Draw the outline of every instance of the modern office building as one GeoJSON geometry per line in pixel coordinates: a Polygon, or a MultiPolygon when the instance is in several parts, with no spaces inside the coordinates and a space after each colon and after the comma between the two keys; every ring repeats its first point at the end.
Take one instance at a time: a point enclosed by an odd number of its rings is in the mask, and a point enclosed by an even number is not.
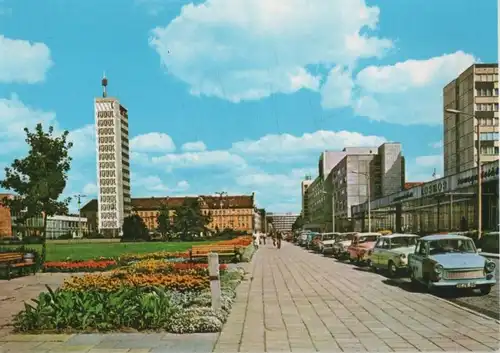
{"type": "Polygon", "coordinates": [[[499,127],[498,64],[474,64],[443,88],[443,111],[444,117],[443,121],[444,176],[453,175],[468,170],[477,166],[477,139],[476,120],[474,116],[478,118],[480,129],[481,160],[483,164],[498,160],[499,152],[499,127]],[[447,113],[445,109],[452,109],[460,111],[466,114],[447,113]]]}
{"type": "Polygon", "coordinates": [[[319,175],[313,182],[308,190],[308,197],[310,216],[305,228],[320,231],[348,231],[352,228],[351,207],[364,202],[369,198],[373,199],[402,190],[404,186],[405,175],[404,170],[405,166],[400,143],[385,143],[378,147],[346,147],[340,152],[330,152],[328,168],[324,168],[327,152],[321,154],[319,161],[319,175]]]}
{"type": "Polygon", "coordinates": [[[292,227],[299,215],[291,213],[267,213],[266,216],[272,225],[275,231],[288,232],[292,232],[292,227]]]}
{"type": "Polygon", "coordinates": [[[110,234],[116,236],[120,234],[124,218],[131,214],[130,182],[129,145],[128,118],[128,111],[117,98],[107,97],[107,80],[104,76],[102,81],[103,91],[103,98],[95,98],[95,118],[97,153],[98,214],[98,231],[103,234],[110,234]]]}

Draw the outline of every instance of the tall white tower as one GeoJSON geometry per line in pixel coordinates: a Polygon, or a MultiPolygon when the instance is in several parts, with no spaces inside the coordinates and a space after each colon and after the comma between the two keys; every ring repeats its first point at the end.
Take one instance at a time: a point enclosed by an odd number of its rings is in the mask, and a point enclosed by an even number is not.
{"type": "Polygon", "coordinates": [[[107,80],[104,76],[102,80],[103,96],[95,99],[95,117],[97,157],[98,205],[98,226],[99,232],[119,236],[124,218],[131,214],[130,184],[129,143],[128,124],[128,110],[120,104],[118,99],[107,96],[107,80]]]}

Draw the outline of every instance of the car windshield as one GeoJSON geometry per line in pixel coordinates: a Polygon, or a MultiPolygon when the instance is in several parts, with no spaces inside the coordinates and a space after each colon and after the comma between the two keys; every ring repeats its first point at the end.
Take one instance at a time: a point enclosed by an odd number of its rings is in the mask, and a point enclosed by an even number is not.
{"type": "Polygon", "coordinates": [[[324,234],[323,236],[323,240],[330,240],[334,239],[334,234],[324,234]]]}
{"type": "Polygon", "coordinates": [[[378,236],[376,235],[369,235],[365,236],[360,236],[357,241],[357,243],[374,242],[377,240],[378,236]]]}
{"type": "Polygon", "coordinates": [[[396,248],[407,247],[416,245],[417,238],[415,237],[397,237],[391,239],[391,248],[396,248]]]}
{"type": "Polygon", "coordinates": [[[440,254],[445,253],[452,253],[456,252],[465,253],[475,253],[475,248],[472,240],[468,239],[440,239],[442,240],[429,241],[429,251],[430,255],[440,254]]]}

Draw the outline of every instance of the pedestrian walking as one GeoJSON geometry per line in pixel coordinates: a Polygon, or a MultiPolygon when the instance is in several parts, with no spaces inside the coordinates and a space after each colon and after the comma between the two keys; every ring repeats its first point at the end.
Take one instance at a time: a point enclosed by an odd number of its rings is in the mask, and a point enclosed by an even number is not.
{"type": "Polygon", "coordinates": [[[265,244],[266,246],[266,242],[267,234],[263,233],[262,238],[264,246],[265,244]]]}
{"type": "Polygon", "coordinates": [[[283,237],[281,232],[278,232],[276,237],[277,239],[277,248],[279,249],[281,248],[281,244],[282,240],[283,237]]]}

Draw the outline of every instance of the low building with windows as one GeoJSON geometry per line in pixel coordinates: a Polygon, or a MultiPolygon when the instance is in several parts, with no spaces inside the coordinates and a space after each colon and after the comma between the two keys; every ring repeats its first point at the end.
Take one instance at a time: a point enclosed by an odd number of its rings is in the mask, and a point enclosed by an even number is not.
{"type": "Polygon", "coordinates": [[[275,231],[286,232],[292,232],[292,227],[296,220],[299,216],[299,214],[289,213],[267,213],[267,216],[275,231]]]}
{"type": "MultiPolygon", "coordinates": [[[[213,231],[221,231],[228,228],[247,233],[252,234],[256,227],[256,211],[254,199],[254,194],[250,195],[230,195],[221,197],[219,196],[205,195],[185,197],[161,197],[139,198],[132,198],[132,212],[138,215],[142,218],[149,230],[154,231],[158,228],[157,217],[163,204],[169,209],[169,214],[172,221],[174,217],[176,208],[180,207],[184,203],[185,199],[198,199],[202,213],[211,217],[211,221],[208,225],[208,228],[213,231]]],[[[97,229],[97,200],[90,200],[81,210],[83,216],[89,218],[88,227],[89,231],[93,231],[97,229]]]]}
{"type": "MultiPolygon", "coordinates": [[[[372,229],[391,229],[398,233],[404,230],[414,233],[426,234],[435,232],[477,229],[477,210],[478,200],[477,196],[478,186],[477,167],[437,179],[371,201],[371,209],[372,229]]],[[[498,197],[499,187],[499,160],[482,165],[481,183],[482,187],[482,230],[494,230],[499,222],[499,201],[498,197]]],[[[365,202],[358,205],[352,205],[351,210],[355,230],[367,230],[368,216],[368,204],[365,202]]]]}

